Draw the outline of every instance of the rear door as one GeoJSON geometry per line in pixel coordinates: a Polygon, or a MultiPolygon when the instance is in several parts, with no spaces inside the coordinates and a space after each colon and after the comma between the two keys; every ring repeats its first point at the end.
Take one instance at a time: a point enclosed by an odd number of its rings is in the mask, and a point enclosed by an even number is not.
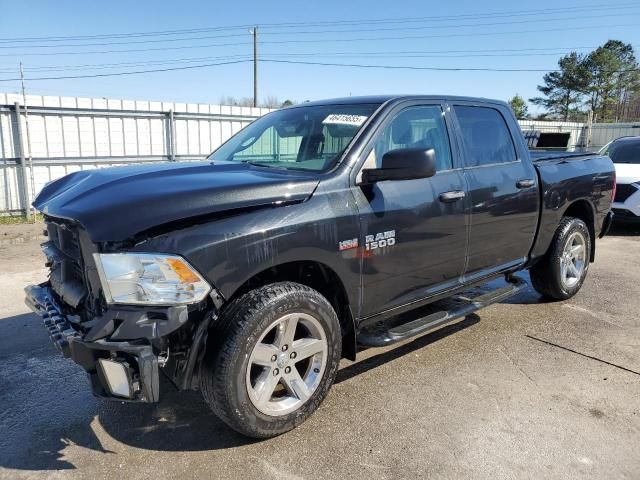
{"type": "Polygon", "coordinates": [[[520,129],[506,106],[456,102],[453,107],[463,148],[464,170],[470,202],[470,220],[468,246],[468,257],[464,281],[469,281],[525,262],[533,242],[538,219],[539,197],[535,168],[528,158],[521,158],[520,151],[526,153],[520,129]]]}
{"type": "Polygon", "coordinates": [[[355,188],[361,225],[360,250],[362,256],[363,316],[367,316],[415,301],[433,293],[459,285],[465,264],[467,225],[466,189],[457,146],[451,139],[444,104],[437,102],[421,102],[397,108],[380,128],[368,148],[364,150],[365,168],[379,167],[383,155],[390,150],[405,148],[434,148],[437,161],[437,173],[432,178],[380,182],[355,188]]]}

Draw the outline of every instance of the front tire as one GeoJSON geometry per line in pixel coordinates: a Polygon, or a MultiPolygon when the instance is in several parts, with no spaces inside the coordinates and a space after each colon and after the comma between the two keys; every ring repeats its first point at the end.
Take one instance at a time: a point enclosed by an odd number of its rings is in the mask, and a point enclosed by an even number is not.
{"type": "Polygon", "coordinates": [[[220,328],[211,333],[219,338],[218,345],[214,338],[201,368],[200,383],[204,398],[215,413],[234,430],[252,438],[266,438],[279,435],[296,427],[312,414],[326,396],[336,376],[341,355],[341,330],[337,316],[329,302],[318,292],[306,286],[291,282],[282,282],[265,286],[249,292],[235,300],[224,310],[219,320],[220,328]]]}
{"type": "Polygon", "coordinates": [[[530,274],[533,286],[539,293],[545,297],[558,300],[564,300],[572,297],[579,291],[586,277],[590,261],[591,247],[591,237],[587,226],[581,219],[570,217],[564,217],[561,221],[548,251],[530,270],[530,274]]]}

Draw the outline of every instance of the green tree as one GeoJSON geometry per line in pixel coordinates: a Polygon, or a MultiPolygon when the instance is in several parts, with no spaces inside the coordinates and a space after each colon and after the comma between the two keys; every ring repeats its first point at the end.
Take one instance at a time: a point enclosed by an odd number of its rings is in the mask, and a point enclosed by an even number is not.
{"type": "Polygon", "coordinates": [[[628,93],[622,105],[622,110],[620,118],[617,120],[624,122],[635,122],[640,120],[640,88],[638,90],[628,93]]]}
{"type": "Polygon", "coordinates": [[[572,52],[560,58],[558,64],[559,70],[548,73],[543,76],[544,85],[536,87],[545,97],[536,97],[529,100],[532,104],[543,106],[551,116],[557,117],[565,121],[582,115],[580,108],[583,102],[584,94],[588,87],[590,78],[585,64],[584,57],[576,52],[572,52]]]}
{"type": "Polygon", "coordinates": [[[603,45],[594,50],[588,55],[584,62],[589,76],[589,82],[585,92],[588,96],[588,106],[594,112],[594,121],[616,121],[622,116],[624,105],[630,95],[638,91],[640,83],[638,65],[632,45],[616,40],[609,40],[603,45]]]}
{"type": "Polygon", "coordinates": [[[524,119],[528,117],[528,107],[526,102],[524,98],[517,94],[509,100],[509,104],[511,107],[517,119],[524,119]]]}

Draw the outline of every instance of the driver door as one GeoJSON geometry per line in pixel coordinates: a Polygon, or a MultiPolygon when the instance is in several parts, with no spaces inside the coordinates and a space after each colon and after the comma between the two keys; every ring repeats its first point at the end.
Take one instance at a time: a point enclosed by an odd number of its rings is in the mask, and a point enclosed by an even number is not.
{"type": "Polygon", "coordinates": [[[356,192],[361,229],[363,308],[359,315],[366,317],[416,301],[436,293],[459,285],[464,271],[467,246],[468,205],[465,179],[462,172],[457,146],[449,134],[445,105],[440,103],[421,103],[399,108],[381,127],[369,147],[364,152],[366,160],[364,168],[380,167],[382,156],[389,151],[402,148],[434,148],[438,168],[434,177],[419,179],[383,181],[368,185],[360,185],[356,192]]]}

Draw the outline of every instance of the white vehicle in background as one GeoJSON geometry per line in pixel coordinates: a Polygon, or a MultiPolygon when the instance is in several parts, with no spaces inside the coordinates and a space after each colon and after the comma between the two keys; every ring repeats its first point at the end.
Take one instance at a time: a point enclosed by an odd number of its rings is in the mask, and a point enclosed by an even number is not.
{"type": "Polygon", "coordinates": [[[640,222],[640,136],[619,137],[601,149],[600,154],[609,156],[614,164],[616,172],[616,191],[612,209],[615,215],[613,220],[621,222],[640,222]]]}

